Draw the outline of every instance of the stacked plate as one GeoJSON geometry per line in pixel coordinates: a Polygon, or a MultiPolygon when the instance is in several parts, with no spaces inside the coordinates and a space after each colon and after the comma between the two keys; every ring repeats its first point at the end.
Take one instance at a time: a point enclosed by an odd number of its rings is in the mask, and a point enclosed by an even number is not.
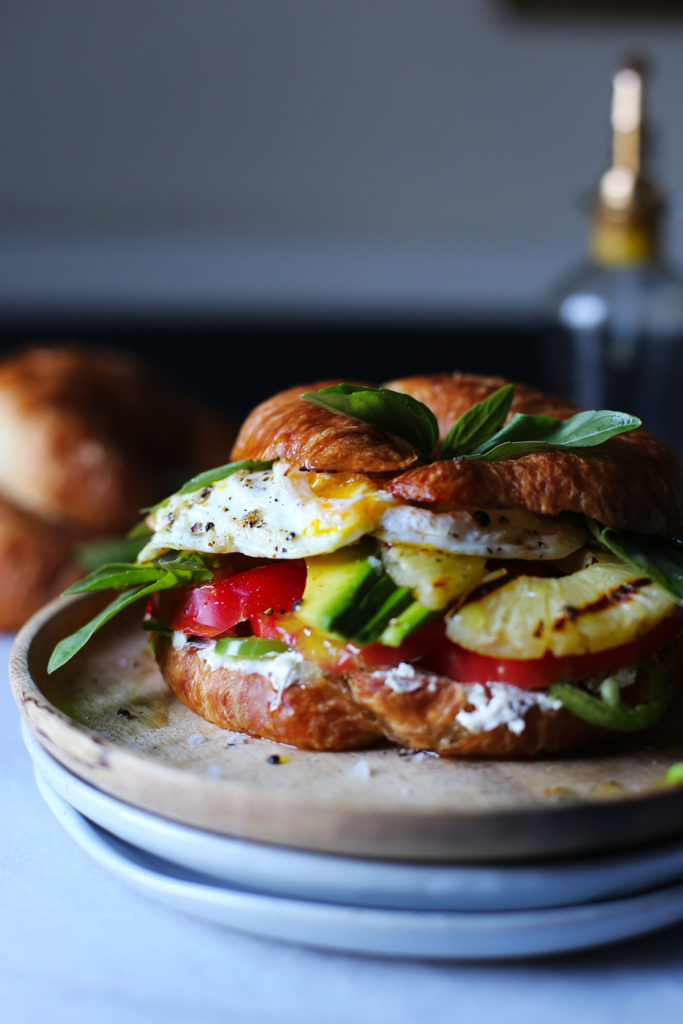
{"type": "Polygon", "coordinates": [[[93,596],[51,604],[34,617],[17,636],[10,662],[11,681],[41,793],[61,823],[88,853],[131,885],[182,910],[256,935],[337,950],[417,958],[487,959],[552,954],[621,940],[683,920],[683,787],[657,785],[668,765],[683,760],[680,722],[644,741],[630,738],[601,752],[532,762],[456,761],[389,748],[332,754],[304,751],[226,733],[192,714],[170,693],[149,653],[135,607],[107,625],[71,663],[50,676],[47,661],[56,641],[93,616],[93,596]]]}
{"type": "Polygon", "coordinates": [[[79,845],[105,867],[145,893],[185,911],[245,932],[303,944],[355,952],[418,958],[492,959],[551,954],[610,943],[683,920],[683,840],[670,841],[635,852],[528,864],[464,865],[419,864],[334,856],[245,841],[178,824],[143,811],[98,790],[64,768],[25,730],[25,741],[33,761],[39,789],[53,813],[79,845]]]}

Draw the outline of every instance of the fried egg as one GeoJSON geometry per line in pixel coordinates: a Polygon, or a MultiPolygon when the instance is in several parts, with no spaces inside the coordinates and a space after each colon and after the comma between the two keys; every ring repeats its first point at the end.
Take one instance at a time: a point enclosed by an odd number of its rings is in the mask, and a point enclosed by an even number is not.
{"type": "Polygon", "coordinates": [[[388,493],[378,489],[369,478],[361,474],[304,472],[278,460],[270,470],[238,472],[202,490],[172,497],[169,502],[147,519],[155,535],[137,558],[144,562],[165,549],[191,550],[214,554],[240,552],[251,557],[279,559],[301,558],[331,552],[353,543],[376,528],[383,512],[395,501],[388,493]]]}
{"type": "Polygon", "coordinates": [[[491,509],[461,510],[445,513],[436,513],[421,507],[403,505],[387,509],[382,516],[377,533],[378,537],[385,542],[418,545],[462,555],[481,555],[497,558],[534,560],[562,559],[580,548],[586,541],[585,531],[572,523],[537,515],[524,509],[491,509]]]}
{"type": "Polygon", "coordinates": [[[305,472],[280,460],[267,470],[243,470],[196,492],[175,495],[146,520],[154,534],[137,559],[146,562],[167,549],[188,550],[214,554],[238,552],[254,558],[293,559],[329,553],[354,543],[366,534],[373,534],[385,542],[425,546],[455,553],[510,558],[561,558],[579,548],[585,541],[585,533],[573,525],[535,515],[525,510],[480,510],[437,513],[398,501],[363,474],[305,472]]]}

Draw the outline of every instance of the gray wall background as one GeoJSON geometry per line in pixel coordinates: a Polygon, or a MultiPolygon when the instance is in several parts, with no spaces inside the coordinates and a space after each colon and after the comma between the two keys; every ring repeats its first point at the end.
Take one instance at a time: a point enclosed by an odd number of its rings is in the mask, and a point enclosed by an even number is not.
{"type": "Polygon", "coordinates": [[[585,232],[580,200],[606,162],[610,75],[619,56],[634,49],[647,52],[657,67],[651,99],[660,130],[659,176],[673,192],[673,244],[680,251],[683,233],[676,197],[683,184],[683,18],[520,17],[499,0],[6,0],[0,6],[0,303],[91,301],[219,304],[264,299],[330,302],[413,299],[478,305],[535,300],[548,276],[580,252],[585,232]]]}

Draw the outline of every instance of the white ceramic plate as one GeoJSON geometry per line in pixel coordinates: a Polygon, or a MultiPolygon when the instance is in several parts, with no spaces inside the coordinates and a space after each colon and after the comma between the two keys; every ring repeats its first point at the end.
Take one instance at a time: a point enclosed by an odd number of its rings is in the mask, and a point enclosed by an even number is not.
{"type": "Polygon", "coordinates": [[[178,824],[143,811],[106,794],[73,775],[46,752],[26,728],[23,738],[36,768],[49,787],[86,818],[146,853],[166,860],[179,868],[210,876],[216,882],[265,894],[361,906],[436,911],[504,911],[570,905],[624,896],[683,879],[683,840],[616,855],[511,865],[424,865],[319,854],[235,839],[178,824]]]}
{"type": "Polygon", "coordinates": [[[547,955],[589,948],[639,935],[675,923],[683,918],[683,883],[637,896],[579,906],[530,911],[484,912],[442,912],[369,908],[283,898],[233,889],[170,865],[116,838],[88,821],[50,788],[37,772],[38,785],[49,807],[77,843],[102,865],[139,890],[183,911],[253,935],[299,944],[356,953],[423,959],[489,960],[547,955]]]}

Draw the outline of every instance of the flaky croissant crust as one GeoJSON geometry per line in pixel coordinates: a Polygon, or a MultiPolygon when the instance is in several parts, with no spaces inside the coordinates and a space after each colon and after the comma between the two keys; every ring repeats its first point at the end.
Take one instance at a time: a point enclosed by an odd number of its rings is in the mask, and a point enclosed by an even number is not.
{"type": "MultiPolygon", "coordinates": [[[[232,452],[233,459],[283,459],[307,470],[360,472],[383,476],[383,484],[396,498],[445,510],[478,507],[521,507],[545,516],[569,512],[589,515],[606,525],[645,533],[683,536],[683,472],[672,451],[642,428],[614,437],[596,448],[571,451],[547,451],[491,462],[457,460],[439,461],[419,465],[417,453],[401,441],[374,428],[303,400],[301,394],[335,382],[329,381],[289,389],[260,404],[245,421],[232,452]]],[[[415,397],[431,408],[437,418],[441,439],[461,414],[508,382],[502,378],[462,374],[407,377],[389,382],[386,387],[415,397]]],[[[568,403],[523,384],[516,384],[511,413],[543,414],[565,420],[579,410],[568,403]]]]}
{"type": "MultiPolygon", "coordinates": [[[[420,684],[405,693],[392,688],[390,670],[341,673],[321,672],[316,679],[290,685],[279,695],[266,675],[236,667],[216,667],[203,660],[199,649],[190,643],[177,650],[169,637],[158,635],[155,642],[155,655],[164,679],[179,699],[191,710],[220,727],[286,743],[305,749],[336,751],[366,748],[388,741],[409,749],[434,751],[443,756],[501,757],[518,758],[570,750],[606,738],[607,731],[577,718],[565,708],[543,708],[535,704],[524,713],[524,730],[515,733],[504,723],[486,731],[474,732],[458,721],[458,713],[471,707],[469,698],[475,684],[463,684],[442,676],[418,672],[415,680],[420,684]]],[[[674,686],[680,677],[683,659],[683,640],[679,638],[659,659],[674,686]]],[[[642,669],[629,691],[629,702],[635,704],[647,699],[650,679],[642,669]]]]}

